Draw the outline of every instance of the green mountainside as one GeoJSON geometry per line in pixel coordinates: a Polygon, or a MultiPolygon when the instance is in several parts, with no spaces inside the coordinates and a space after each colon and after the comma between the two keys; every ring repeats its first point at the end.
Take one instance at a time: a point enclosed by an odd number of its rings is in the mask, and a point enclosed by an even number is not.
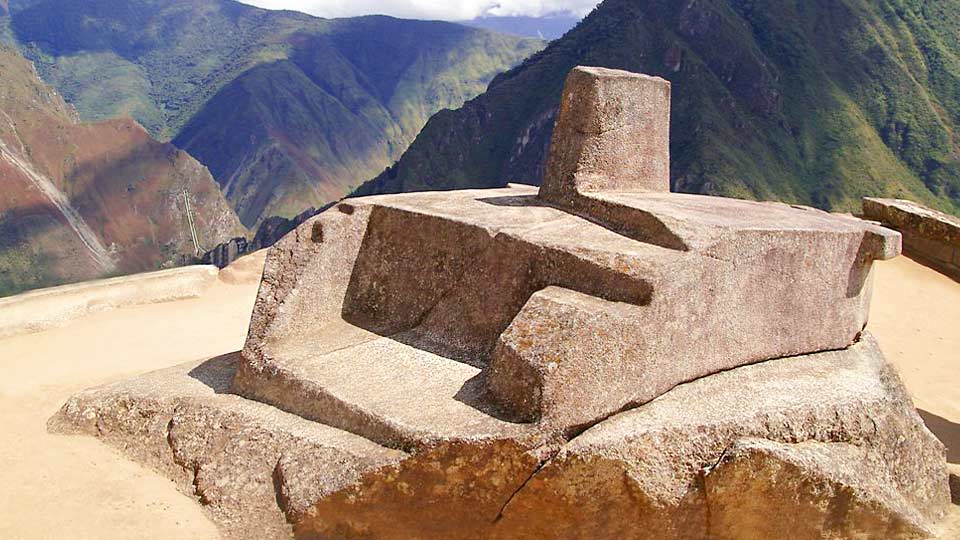
{"type": "Polygon", "coordinates": [[[398,158],[431,115],[440,109],[457,107],[482,92],[493,77],[543,47],[541,41],[497,34],[443,22],[406,21],[383,17],[326,20],[291,11],[267,11],[230,0],[10,0],[13,35],[28,58],[34,60],[42,77],[56,88],[88,122],[130,115],[163,141],[169,139],[208,166],[245,223],[251,226],[270,215],[293,216],[309,206],[319,206],[341,197],[398,158]]]}
{"type": "Polygon", "coordinates": [[[607,0],[572,31],[514,69],[494,79],[488,91],[456,111],[443,111],[434,116],[398,163],[358,190],[358,194],[503,185],[507,182],[539,183],[565,73],[576,65],[595,65],[660,75],[673,82],[672,179],[675,190],[756,199],[776,199],[837,210],[857,210],[862,195],[908,197],[949,212],[960,213],[960,1],[956,0],[607,0]]]}

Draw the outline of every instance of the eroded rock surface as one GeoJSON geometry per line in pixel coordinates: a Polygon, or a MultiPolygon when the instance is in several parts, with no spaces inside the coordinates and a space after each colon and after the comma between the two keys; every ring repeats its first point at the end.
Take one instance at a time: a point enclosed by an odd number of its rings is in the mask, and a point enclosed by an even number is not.
{"type": "Polygon", "coordinates": [[[544,187],[367,197],[342,203],[303,224],[270,250],[245,349],[239,355],[161,373],[83,393],[66,405],[51,427],[94,434],[175,478],[204,501],[230,538],[450,540],[595,539],[917,538],[925,536],[949,500],[944,447],[925,428],[896,376],[865,329],[869,307],[871,263],[899,255],[901,235],[870,223],[794,206],[665,193],[669,85],[653,78],[585,68],[572,73],[544,187]]]}
{"type": "Polygon", "coordinates": [[[358,482],[364,474],[403,459],[404,453],[376,445],[369,440],[291,415],[271,407],[228,394],[229,386],[236,370],[236,354],[166,370],[84,392],[71,399],[48,425],[55,432],[94,435],[132,458],[172,478],[182,490],[197,496],[229,538],[290,538],[291,528],[287,516],[299,513],[322,497],[358,482]],[[295,480],[281,473],[292,463],[308,464],[314,473],[295,480]]]}
{"type": "Polygon", "coordinates": [[[871,336],[863,341],[845,350],[771,361],[707,377],[676,388],[651,403],[608,419],[572,440],[516,494],[498,524],[499,538],[525,539],[544,538],[702,539],[711,538],[923,538],[948,503],[943,447],[925,428],[897,376],[884,359],[871,336]],[[804,521],[794,534],[780,535],[783,524],[804,521]],[[746,451],[745,439],[765,440],[758,450],[746,451]],[[826,515],[833,509],[849,515],[826,515]]]}

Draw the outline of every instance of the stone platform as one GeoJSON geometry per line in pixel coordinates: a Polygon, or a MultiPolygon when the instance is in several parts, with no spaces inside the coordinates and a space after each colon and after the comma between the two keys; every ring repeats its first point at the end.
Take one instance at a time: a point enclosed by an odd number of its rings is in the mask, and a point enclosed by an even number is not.
{"type": "Polygon", "coordinates": [[[301,226],[271,249],[243,353],[85,392],[68,403],[50,426],[95,435],[171,476],[202,499],[230,538],[381,539],[589,539],[921,538],[949,502],[944,448],[923,426],[901,384],[866,330],[873,261],[899,255],[900,234],[866,222],[802,207],[668,193],[669,84],[657,78],[579,67],[567,83],[544,186],[372,197],[345,201],[301,226]]]}
{"type": "Polygon", "coordinates": [[[175,479],[183,490],[200,498],[229,538],[368,538],[406,540],[412,538],[460,539],[623,538],[629,539],[756,538],[820,538],[826,528],[838,538],[924,538],[948,501],[942,446],[923,426],[895,373],[883,359],[871,336],[842,351],[768,361],[682,384],[652,402],[612,417],[559,445],[530,450],[511,433],[480,440],[434,443],[409,454],[229,393],[229,386],[240,358],[235,355],[172,369],[88,391],[74,397],[50,423],[56,431],[94,435],[133,458],[175,479]],[[777,515],[771,522],[758,517],[777,515]]]}
{"type": "MultiPolygon", "coordinates": [[[[451,381],[450,401],[469,379],[480,377],[476,407],[460,407],[467,416],[473,409],[494,410],[504,419],[538,424],[545,437],[569,434],[625,408],[647,402],[680,383],[756,361],[844,348],[853,343],[866,324],[869,302],[869,263],[898,253],[898,235],[863,222],[785,205],[657,193],[618,193],[609,197],[655,220],[661,235],[685,246],[680,249],[637,240],[543,202],[532,187],[372,197],[346,202],[311,222],[308,229],[283,241],[279,252],[314,255],[301,262],[270,259],[243,361],[234,389],[240,393],[314,420],[355,431],[383,443],[410,447],[435,438],[410,422],[385,417],[350,398],[364,387],[344,379],[370,357],[370,371],[384,369],[397,385],[397,402],[406,402],[415,388],[451,381]],[[293,316],[283,308],[311,305],[311,317],[293,316]],[[283,280],[290,275],[300,276],[288,290],[283,280]]],[[[434,402],[430,407],[460,425],[480,425],[434,402]]],[[[483,430],[459,435],[466,438],[483,437],[483,430]]]]}

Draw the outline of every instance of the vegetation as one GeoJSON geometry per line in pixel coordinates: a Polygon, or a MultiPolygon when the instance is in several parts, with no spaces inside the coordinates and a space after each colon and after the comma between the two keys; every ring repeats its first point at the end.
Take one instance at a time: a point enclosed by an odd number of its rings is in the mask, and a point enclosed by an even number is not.
{"type": "Polygon", "coordinates": [[[577,64],[611,67],[659,75],[673,81],[672,176],[675,190],[757,199],[776,199],[836,210],[858,210],[861,196],[889,196],[910,198],[952,213],[960,213],[960,20],[959,0],[704,0],[693,3],[664,0],[607,0],[574,30],[516,68],[496,78],[486,93],[456,111],[444,111],[434,116],[399,162],[359,189],[357,194],[502,185],[510,180],[538,184],[565,73],[577,64]]]}
{"type": "Polygon", "coordinates": [[[464,101],[482,92],[494,75],[515,64],[543,46],[540,40],[511,37],[441,22],[402,21],[385,17],[325,20],[290,11],[267,11],[229,0],[12,0],[12,28],[23,52],[36,63],[43,78],[57,88],[87,122],[130,115],[161,139],[171,139],[210,168],[247,226],[273,214],[290,216],[340,197],[399,157],[428,118],[440,109],[460,106],[464,101]]]}

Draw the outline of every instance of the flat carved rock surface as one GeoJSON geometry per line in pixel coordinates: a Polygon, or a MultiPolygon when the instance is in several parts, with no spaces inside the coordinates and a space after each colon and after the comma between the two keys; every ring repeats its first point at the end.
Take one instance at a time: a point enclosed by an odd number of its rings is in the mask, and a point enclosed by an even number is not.
{"type": "Polygon", "coordinates": [[[648,402],[680,383],[756,361],[848,347],[864,328],[869,304],[871,262],[899,253],[898,234],[858,220],[786,205],[657,193],[603,193],[595,196],[655,221],[657,238],[637,239],[542,202],[529,187],[497,190],[412,194],[351,200],[311,220],[281,243],[268,259],[263,285],[234,389],[241,394],[315,420],[351,430],[390,446],[409,449],[439,441],[512,438],[534,448],[628,407],[648,402]],[[536,424],[524,429],[509,423],[536,424]]]}

